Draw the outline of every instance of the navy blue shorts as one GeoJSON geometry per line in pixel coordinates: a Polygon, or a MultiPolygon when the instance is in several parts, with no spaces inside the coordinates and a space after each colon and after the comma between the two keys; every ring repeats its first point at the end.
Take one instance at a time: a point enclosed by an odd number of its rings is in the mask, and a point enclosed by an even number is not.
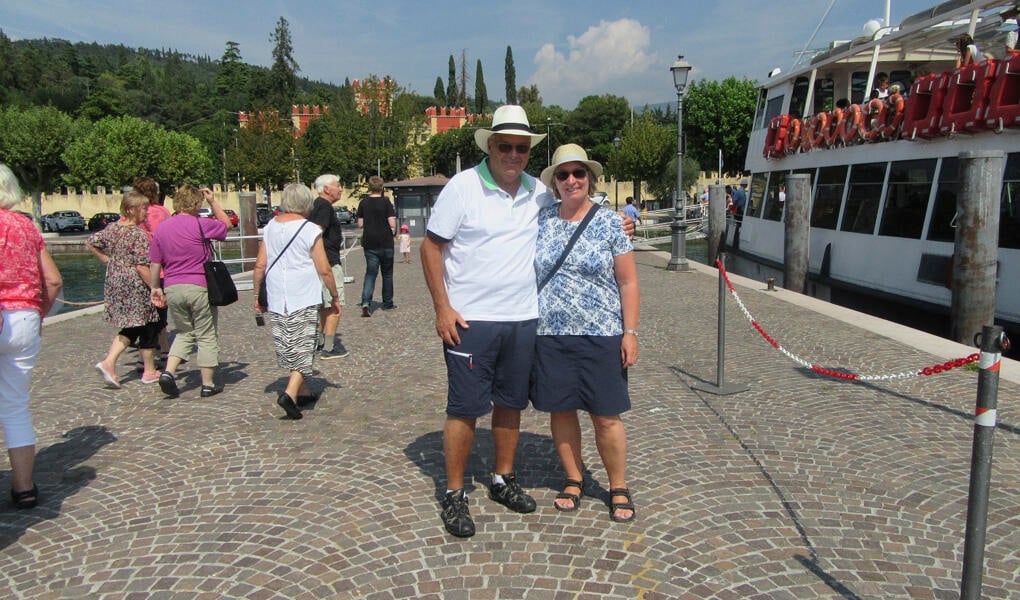
{"type": "Polygon", "coordinates": [[[631,408],[629,395],[627,370],[622,366],[621,349],[622,336],[543,336],[537,336],[534,370],[534,388],[532,392],[532,402],[536,409],[545,412],[558,412],[574,410],[582,410],[598,416],[613,416],[621,414],[631,408]]]}
{"type": "Polygon", "coordinates": [[[515,322],[468,321],[469,329],[458,328],[461,341],[456,347],[443,346],[448,378],[448,400],[446,412],[450,416],[464,418],[476,418],[489,413],[494,405],[521,411],[528,405],[529,377],[532,367],[538,319],[515,322]]]}

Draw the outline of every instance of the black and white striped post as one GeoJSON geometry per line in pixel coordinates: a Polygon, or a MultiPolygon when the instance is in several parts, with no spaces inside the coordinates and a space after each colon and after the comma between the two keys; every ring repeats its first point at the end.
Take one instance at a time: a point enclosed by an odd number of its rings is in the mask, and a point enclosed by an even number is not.
{"type": "Polygon", "coordinates": [[[1002,351],[1009,348],[1009,341],[1001,327],[985,325],[979,335],[980,359],[973,439],[972,456],[963,562],[963,573],[961,585],[961,600],[978,600],[981,596],[982,579],[994,434],[997,423],[997,393],[1002,351]]]}

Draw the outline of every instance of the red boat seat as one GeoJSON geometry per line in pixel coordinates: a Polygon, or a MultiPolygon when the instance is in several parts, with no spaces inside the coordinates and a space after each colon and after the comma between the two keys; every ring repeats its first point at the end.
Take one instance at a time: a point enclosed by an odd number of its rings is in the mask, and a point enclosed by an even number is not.
{"type": "Polygon", "coordinates": [[[904,111],[903,122],[901,130],[901,138],[910,140],[917,137],[930,138],[938,135],[938,118],[941,113],[941,108],[946,86],[950,73],[924,75],[920,77],[912,84],[904,111]]]}
{"type": "Polygon", "coordinates": [[[999,63],[995,79],[989,91],[985,116],[985,124],[987,128],[998,129],[1005,127],[1020,126],[1020,53],[1014,53],[999,63]]]}
{"type": "Polygon", "coordinates": [[[994,79],[999,60],[991,59],[957,68],[952,72],[942,105],[942,116],[939,128],[941,134],[950,134],[962,131],[979,131],[986,128],[984,113],[988,93],[994,79]]]}

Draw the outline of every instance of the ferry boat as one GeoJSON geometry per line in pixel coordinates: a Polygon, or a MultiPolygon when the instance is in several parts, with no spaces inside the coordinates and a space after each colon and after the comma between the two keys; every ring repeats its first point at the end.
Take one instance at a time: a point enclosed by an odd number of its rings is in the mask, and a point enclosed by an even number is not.
{"type": "Polygon", "coordinates": [[[748,199],[738,227],[730,227],[727,236],[733,271],[761,280],[772,277],[783,279],[785,181],[790,174],[809,173],[812,192],[808,294],[864,310],[871,306],[907,307],[906,313],[934,315],[929,323],[941,322],[945,330],[932,333],[949,336],[956,201],[960,186],[960,153],[970,151],[1003,150],[1005,158],[1001,191],[995,320],[1015,333],[1020,327],[1020,62],[1020,51],[1006,50],[1007,32],[1017,30],[1015,1],[969,1],[955,0],[941,3],[889,27],[873,21],[863,37],[831,45],[791,72],[775,74],[760,89],[745,166],[750,171],[748,199]],[[956,42],[964,33],[970,35],[979,50],[974,63],[958,67],[956,42]],[[889,80],[888,96],[876,99],[873,91],[884,74],[889,80]]]}

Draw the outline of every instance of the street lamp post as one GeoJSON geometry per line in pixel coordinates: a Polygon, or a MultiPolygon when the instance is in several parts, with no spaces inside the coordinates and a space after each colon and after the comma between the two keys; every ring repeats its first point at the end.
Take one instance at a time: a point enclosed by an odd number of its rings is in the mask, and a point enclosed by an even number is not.
{"type": "MultiPolygon", "coordinates": [[[[615,210],[619,212],[618,191],[619,187],[618,172],[618,163],[619,159],[617,155],[614,161],[614,177],[615,185],[614,200],[615,210]]],[[[618,152],[621,145],[621,139],[618,135],[613,138],[613,144],[616,151],[618,152]]]]}
{"type": "Polygon", "coordinates": [[[683,98],[687,85],[687,80],[692,67],[684,58],[682,54],[670,68],[677,93],[677,121],[678,125],[677,164],[677,179],[674,198],[674,220],[671,226],[671,257],[666,270],[675,271],[689,271],[690,267],[686,255],[686,231],[687,227],[686,200],[686,192],[683,188],[682,175],[683,153],[684,149],[683,138],[682,116],[683,98]]]}

